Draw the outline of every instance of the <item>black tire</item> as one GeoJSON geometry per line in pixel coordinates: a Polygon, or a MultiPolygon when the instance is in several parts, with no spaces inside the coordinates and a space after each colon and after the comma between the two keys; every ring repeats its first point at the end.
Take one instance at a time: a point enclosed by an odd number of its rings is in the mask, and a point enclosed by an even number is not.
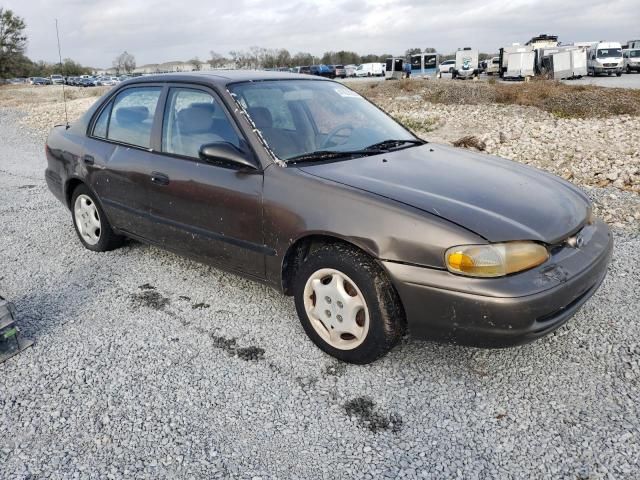
{"type": "Polygon", "coordinates": [[[616,76],[619,77],[621,77],[622,73],[623,72],[616,72],[616,76]]]}
{"type": "Polygon", "coordinates": [[[125,237],[115,234],[99,201],[96,201],[96,197],[85,185],[80,184],[73,191],[70,204],[74,228],[77,234],[84,247],[92,251],[99,252],[109,251],[120,247],[123,243],[125,237]],[[83,237],[77,224],[75,210],[76,201],[80,195],[84,195],[92,201],[96,208],[98,213],[100,225],[98,242],[94,244],[88,243],[83,237]]]}
{"type": "Polygon", "coordinates": [[[323,245],[308,256],[297,270],[293,290],[297,312],[304,330],[312,341],[324,352],[343,361],[356,364],[368,364],[386,354],[397,344],[405,330],[405,316],[399,296],[383,270],[372,258],[360,250],[344,244],[323,245]],[[326,268],[334,269],[349,277],[361,292],[369,312],[369,327],[363,342],[349,351],[333,347],[317,333],[306,311],[304,293],[306,284],[310,277],[319,270],[326,268]]]}

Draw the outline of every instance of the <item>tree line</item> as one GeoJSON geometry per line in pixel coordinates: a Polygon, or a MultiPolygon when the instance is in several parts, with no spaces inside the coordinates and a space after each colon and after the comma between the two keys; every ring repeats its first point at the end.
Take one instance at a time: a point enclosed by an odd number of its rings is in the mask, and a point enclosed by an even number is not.
{"type": "Polygon", "coordinates": [[[52,74],[73,75],[80,75],[90,73],[91,69],[83,66],[69,58],[64,59],[62,63],[50,63],[42,61],[34,62],[25,55],[27,40],[24,30],[26,26],[24,21],[21,17],[17,16],[10,10],[0,7],[0,78],[23,77],[46,77],[52,74]]]}

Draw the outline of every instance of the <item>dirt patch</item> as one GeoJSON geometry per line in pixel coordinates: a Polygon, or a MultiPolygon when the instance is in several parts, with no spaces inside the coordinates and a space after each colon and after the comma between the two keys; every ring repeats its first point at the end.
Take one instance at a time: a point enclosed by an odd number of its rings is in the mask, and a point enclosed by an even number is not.
{"type": "Polygon", "coordinates": [[[375,404],[371,398],[367,397],[357,397],[345,403],[344,408],[348,416],[357,418],[361,427],[366,428],[375,433],[389,430],[395,433],[399,432],[402,427],[402,419],[398,414],[392,413],[387,416],[382,414],[375,409],[375,404]]]}
{"type": "Polygon", "coordinates": [[[210,305],[205,303],[197,303],[193,305],[192,304],[192,309],[206,309],[210,308],[210,305]]]}
{"type": "Polygon", "coordinates": [[[483,152],[486,148],[486,143],[474,136],[470,135],[469,136],[465,136],[453,142],[452,145],[456,147],[468,148],[472,148],[483,152]]]}
{"type": "Polygon", "coordinates": [[[265,351],[263,348],[255,346],[239,347],[235,338],[228,338],[211,334],[210,336],[213,342],[214,347],[221,349],[231,356],[236,356],[241,359],[247,361],[258,361],[263,359],[265,351]]]}
{"type": "Polygon", "coordinates": [[[145,290],[145,291],[131,295],[131,299],[132,303],[135,308],[141,308],[141,307],[154,309],[159,311],[164,309],[168,305],[170,304],[170,300],[162,295],[156,291],[152,290],[145,290]]]}
{"type": "Polygon", "coordinates": [[[138,288],[142,290],[154,290],[157,288],[152,285],[148,283],[146,283],[144,284],[139,286],[138,288]]]}
{"type": "Polygon", "coordinates": [[[323,376],[327,377],[328,376],[339,377],[343,375],[346,371],[347,366],[343,363],[337,363],[331,364],[325,366],[323,370],[323,376]]]}

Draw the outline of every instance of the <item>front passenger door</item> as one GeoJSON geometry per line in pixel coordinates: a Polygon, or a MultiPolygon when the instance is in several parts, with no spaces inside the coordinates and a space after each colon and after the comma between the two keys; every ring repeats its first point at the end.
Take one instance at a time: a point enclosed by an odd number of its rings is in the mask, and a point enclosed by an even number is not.
{"type": "Polygon", "coordinates": [[[262,222],[262,194],[263,176],[260,170],[243,171],[233,166],[206,162],[199,158],[198,151],[203,144],[223,141],[231,143],[240,150],[249,151],[249,147],[231,120],[222,102],[212,90],[196,87],[176,87],[169,88],[165,103],[162,126],[161,152],[152,154],[152,182],[150,186],[151,211],[158,224],[155,241],[165,247],[261,278],[265,275],[264,255],[267,250],[264,245],[262,222]]]}

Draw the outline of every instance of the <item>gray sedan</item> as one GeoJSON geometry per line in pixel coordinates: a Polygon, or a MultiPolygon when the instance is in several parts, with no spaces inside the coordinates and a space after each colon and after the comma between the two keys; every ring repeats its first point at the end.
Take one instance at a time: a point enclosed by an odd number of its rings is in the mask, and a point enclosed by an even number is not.
{"type": "Polygon", "coordinates": [[[268,284],[293,297],[302,326],[313,342],[327,353],[350,363],[368,363],[389,351],[407,330],[415,336],[460,344],[490,347],[514,345],[534,340],[562,326],[594,293],[605,276],[613,244],[607,225],[593,216],[589,200],[579,189],[557,177],[504,159],[424,142],[358,94],[339,83],[315,77],[273,72],[231,72],[154,75],[129,80],[113,88],[71,127],[55,127],[48,137],[46,178],[50,189],[69,210],[80,241],[87,249],[100,252],[116,248],[128,237],[170,249],[268,284]]]}

